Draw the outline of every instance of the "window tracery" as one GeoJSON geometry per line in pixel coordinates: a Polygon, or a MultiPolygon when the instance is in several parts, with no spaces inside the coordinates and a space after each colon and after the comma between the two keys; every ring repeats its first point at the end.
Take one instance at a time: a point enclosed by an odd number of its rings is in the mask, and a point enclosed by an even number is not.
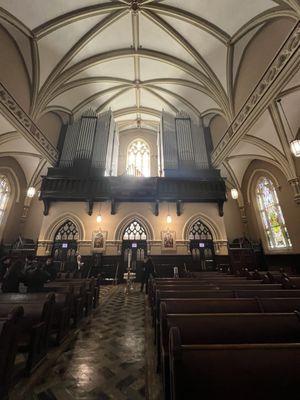
{"type": "Polygon", "coordinates": [[[128,149],[127,158],[127,174],[133,176],[137,176],[150,177],[150,150],[149,146],[146,142],[141,139],[138,139],[133,141],[130,145],[128,149]]]}

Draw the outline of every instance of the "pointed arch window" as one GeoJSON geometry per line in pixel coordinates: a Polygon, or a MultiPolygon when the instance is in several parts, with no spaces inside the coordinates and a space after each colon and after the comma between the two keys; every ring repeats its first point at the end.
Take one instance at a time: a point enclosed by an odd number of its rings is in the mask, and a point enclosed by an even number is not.
{"type": "Polygon", "coordinates": [[[279,249],[292,247],[280,204],[279,203],[275,187],[272,181],[266,177],[260,177],[256,187],[256,197],[259,211],[263,227],[265,232],[269,247],[272,249],[279,249]]]}
{"type": "Polygon", "coordinates": [[[123,240],[147,240],[147,236],[145,228],[137,221],[135,219],[134,221],[130,223],[124,231],[123,240]]]}
{"type": "Polygon", "coordinates": [[[10,186],[8,180],[5,176],[1,175],[0,176],[0,224],[2,223],[3,219],[7,206],[10,194],[10,186]]]}
{"type": "Polygon", "coordinates": [[[127,155],[127,174],[132,176],[136,176],[149,177],[150,175],[150,150],[149,146],[145,141],[141,139],[135,140],[129,145],[127,155]]]}
{"type": "Polygon", "coordinates": [[[54,241],[75,241],[79,239],[79,235],[78,230],[76,226],[72,221],[68,220],[67,221],[63,223],[56,233],[54,241]]]}

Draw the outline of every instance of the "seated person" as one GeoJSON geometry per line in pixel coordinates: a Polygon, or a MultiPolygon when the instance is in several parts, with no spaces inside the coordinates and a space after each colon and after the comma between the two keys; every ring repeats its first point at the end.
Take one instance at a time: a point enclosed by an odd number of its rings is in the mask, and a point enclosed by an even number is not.
{"type": "Polygon", "coordinates": [[[9,256],[3,256],[0,262],[0,281],[2,281],[4,276],[7,271],[7,269],[11,266],[12,262],[12,258],[9,256]]]}
{"type": "Polygon", "coordinates": [[[40,264],[36,263],[34,269],[32,266],[25,274],[24,280],[27,287],[27,291],[28,293],[32,293],[43,292],[44,288],[44,284],[50,279],[50,275],[45,271],[44,270],[40,264]]]}
{"type": "Polygon", "coordinates": [[[53,261],[52,257],[48,257],[46,260],[45,265],[44,263],[43,269],[49,276],[51,281],[56,279],[57,273],[58,273],[57,266],[53,261]]]}
{"type": "Polygon", "coordinates": [[[19,284],[23,279],[22,268],[23,270],[23,262],[20,260],[18,260],[9,266],[3,278],[2,289],[3,293],[14,292],[19,292],[19,284]]]}

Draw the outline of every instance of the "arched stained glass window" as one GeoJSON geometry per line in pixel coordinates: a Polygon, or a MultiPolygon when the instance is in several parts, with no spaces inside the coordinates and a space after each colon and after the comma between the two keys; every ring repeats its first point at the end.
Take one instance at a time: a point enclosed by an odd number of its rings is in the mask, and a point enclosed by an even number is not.
{"type": "Polygon", "coordinates": [[[137,221],[134,221],[130,223],[125,230],[123,237],[123,240],[146,240],[147,238],[146,232],[143,226],[137,221]]]}
{"type": "Polygon", "coordinates": [[[55,236],[55,241],[64,241],[78,240],[79,238],[78,230],[76,226],[72,221],[68,220],[58,229],[58,230],[55,236]]]}
{"type": "Polygon", "coordinates": [[[206,225],[203,224],[201,220],[197,220],[191,228],[189,234],[189,239],[192,240],[212,240],[212,235],[209,229],[206,225]]]}
{"type": "Polygon", "coordinates": [[[258,181],[256,188],[256,195],[259,211],[269,247],[273,249],[280,248],[288,248],[292,246],[286,226],[275,188],[272,181],[266,177],[261,177],[258,181]]]}
{"type": "Polygon", "coordinates": [[[137,176],[150,177],[150,149],[147,143],[141,139],[137,139],[132,142],[128,147],[127,160],[127,175],[137,176]]]}
{"type": "Polygon", "coordinates": [[[2,177],[0,174],[0,224],[2,223],[3,217],[8,203],[10,192],[10,187],[8,181],[6,177],[2,175],[2,177]]]}

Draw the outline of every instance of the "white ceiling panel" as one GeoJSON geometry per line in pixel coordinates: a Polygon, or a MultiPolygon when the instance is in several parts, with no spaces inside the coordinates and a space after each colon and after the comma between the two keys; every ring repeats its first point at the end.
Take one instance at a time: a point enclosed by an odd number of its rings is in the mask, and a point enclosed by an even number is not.
{"type": "MultiPolygon", "coordinates": [[[[188,52],[174,39],[170,35],[147,18],[141,15],[140,20],[140,44],[143,48],[155,50],[172,56],[183,60],[187,63],[196,67],[203,72],[202,68],[188,52]]],[[[178,21],[176,21],[176,29],[177,25],[178,21]]],[[[172,23],[174,26],[174,19],[172,23]]]]}
{"type": "Polygon", "coordinates": [[[81,50],[76,57],[72,60],[71,65],[73,65],[85,59],[95,55],[118,49],[130,48],[132,42],[131,21],[131,15],[127,14],[102,31],[81,50]]]}
{"type": "Polygon", "coordinates": [[[7,10],[31,29],[32,29],[46,22],[53,18],[60,16],[60,15],[77,9],[96,4],[106,3],[106,0],[50,0],[1,0],[1,6],[7,10]]]}
{"type": "Polygon", "coordinates": [[[87,32],[106,16],[103,15],[77,21],[62,27],[41,38],[38,42],[39,54],[41,71],[40,78],[40,84],[43,84],[49,74],[64,56],[80,39],[87,32]]]}
{"type": "Polygon", "coordinates": [[[169,17],[162,17],[172,26],[174,26],[179,33],[193,46],[206,62],[214,73],[215,73],[222,84],[224,88],[226,88],[227,82],[226,74],[227,54],[227,47],[219,40],[210,34],[186,22],[182,21],[169,17]]]}
{"type": "Polygon", "coordinates": [[[115,59],[94,65],[81,72],[72,78],[72,80],[89,77],[104,76],[114,77],[127,79],[133,81],[134,79],[134,63],[132,57],[126,57],[128,58],[115,59]]]}
{"type": "Polygon", "coordinates": [[[278,5],[276,2],[269,0],[203,0],[183,0],[165,0],[164,4],[180,8],[182,8],[203,18],[218,26],[229,34],[233,34],[243,25],[258,14],[278,5]]]}

